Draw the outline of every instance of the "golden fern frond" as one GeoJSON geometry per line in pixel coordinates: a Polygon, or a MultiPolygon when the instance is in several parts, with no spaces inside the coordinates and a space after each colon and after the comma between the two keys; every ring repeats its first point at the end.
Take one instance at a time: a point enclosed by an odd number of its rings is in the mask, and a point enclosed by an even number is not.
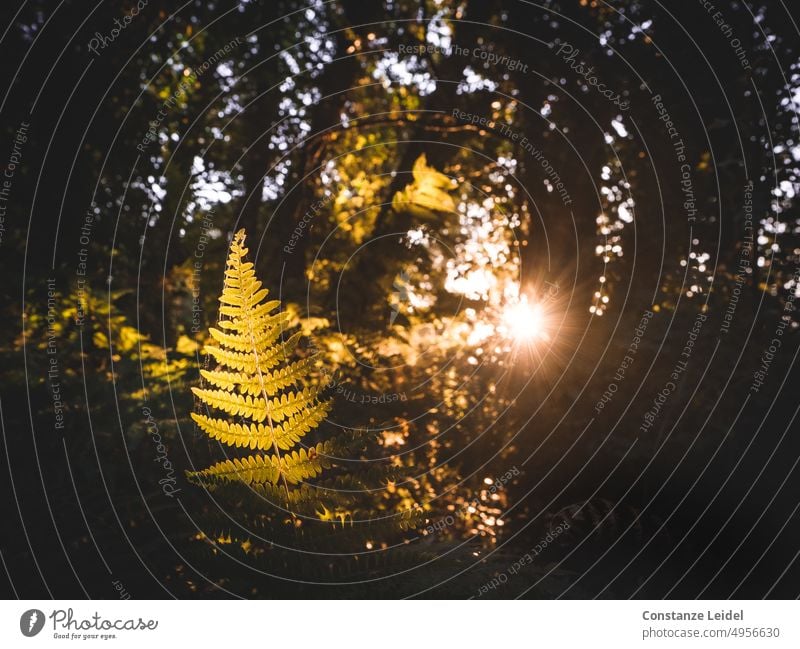
{"type": "MultiPolygon", "coordinates": [[[[244,322],[239,319],[233,320],[220,320],[218,324],[221,328],[228,330],[239,331],[247,331],[252,323],[256,331],[260,328],[269,328],[291,320],[290,316],[285,313],[279,313],[271,315],[264,315],[258,318],[251,318],[251,322],[244,322]]],[[[277,300],[266,303],[270,311],[280,304],[277,300]]]]}
{"type": "Polygon", "coordinates": [[[268,371],[277,365],[288,360],[294,351],[301,336],[301,332],[297,332],[286,341],[268,348],[260,354],[257,349],[254,354],[251,347],[251,352],[238,352],[211,345],[204,346],[203,352],[211,355],[218,363],[227,367],[253,375],[268,371]]]}
{"type": "Polygon", "coordinates": [[[250,352],[255,344],[256,349],[266,349],[274,343],[280,336],[284,328],[280,325],[285,325],[287,318],[282,317],[283,322],[263,330],[251,339],[246,333],[227,333],[214,328],[210,328],[209,332],[214,339],[223,346],[235,351],[242,352],[250,352]]]}
{"type": "Polygon", "coordinates": [[[274,421],[281,421],[286,418],[313,406],[317,402],[317,398],[319,393],[318,389],[314,387],[310,387],[294,392],[285,392],[281,396],[269,400],[269,413],[274,421]]]}
{"type": "Polygon", "coordinates": [[[321,473],[323,469],[330,466],[330,462],[325,456],[320,455],[326,442],[321,442],[307,451],[303,448],[288,454],[283,457],[258,455],[222,461],[202,471],[191,473],[188,477],[202,483],[212,483],[222,481],[230,481],[241,482],[248,485],[270,483],[276,486],[282,477],[294,485],[306,479],[315,477],[321,473]]]}
{"type": "MultiPolygon", "coordinates": [[[[264,299],[268,293],[267,289],[260,289],[262,282],[255,280],[246,284],[239,279],[235,287],[228,286],[229,290],[224,291],[219,301],[223,304],[239,307],[238,313],[245,314],[264,299]]],[[[279,305],[275,305],[271,308],[275,308],[279,305]]]]}
{"type": "Polygon", "coordinates": [[[232,423],[222,419],[213,418],[196,413],[191,413],[192,419],[198,424],[199,428],[208,434],[212,438],[220,441],[229,446],[242,447],[261,450],[272,446],[273,436],[268,426],[261,424],[242,424],[232,423]]]}
{"type": "Polygon", "coordinates": [[[233,415],[237,415],[249,418],[259,422],[269,419],[273,422],[279,422],[304,409],[312,406],[316,401],[318,393],[317,388],[307,388],[294,392],[286,392],[277,397],[268,399],[222,390],[210,390],[193,387],[192,392],[202,401],[208,405],[233,415]]]}
{"type": "Polygon", "coordinates": [[[261,450],[269,448],[275,442],[280,449],[287,450],[293,447],[303,436],[322,422],[327,414],[330,407],[329,402],[317,402],[316,404],[289,418],[286,422],[271,429],[263,424],[237,424],[195,413],[191,415],[193,419],[210,437],[231,446],[242,447],[261,450]]]}
{"type": "Polygon", "coordinates": [[[358,478],[344,472],[328,481],[322,474],[341,458],[361,455],[371,434],[367,431],[351,431],[303,446],[303,439],[323,423],[331,407],[330,401],[320,399],[321,389],[312,379],[316,357],[298,359],[293,357],[302,333],[297,332],[282,341],[283,333],[293,319],[280,310],[280,301],[268,299],[268,292],[257,279],[254,264],[246,260],[245,231],[238,231],[232,240],[226,265],[217,326],[209,330],[209,342],[203,349],[220,365],[212,370],[200,370],[206,385],[192,388],[194,395],[210,412],[192,412],[192,419],[208,437],[228,446],[248,450],[250,456],[225,459],[199,471],[186,472],[190,481],[209,489],[243,490],[261,495],[266,503],[289,509],[293,516],[300,511],[327,520],[353,520],[356,499],[363,491],[386,485],[394,476],[384,468],[374,468],[358,478]]]}
{"type": "Polygon", "coordinates": [[[242,371],[252,375],[256,369],[256,364],[252,354],[248,353],[230,351],[215,346],[205,345],[202,352],[211,355],[217,363],[235,370],[242,371]]]}
{"type": "Polygon", "coordinates": [[[272,449],[273,454],[226,460],[201,471],[189,473],[190,479],[203,484],[225,481],[247,484],[276,484],[283,482],[288,502],[292,502],[288,484],[318,476],[331,463],[324,454],[333,449],[332,442],[322,442],[308,449],[292,450],[305,435],[320,425],[329,411],[330,403],[319,400],[319,389],[310,385],[314,359],[291,360],[301,336],[299,331],[284,341],[278,341],[291,320],[287,314],[275,311],[281,306],[278,300],[267,300],[268,291],[256,277],[254,264],[246,260],[245,232],[241,229],[232,240],[226,266],[217,327],[209,329],[209,335],[216,344],[208,344],[203,348],[222,368],[201,371],[210,388],[191,388],[198,400],[210,408],[238,418],[234,421],[193,412],[192,418],[209,437],[230,446],[261,451],[272,449]]]}
{"type": "Polygon", "coordinates": [[[224,304],[220,307],[220,314],[227,316],[233,321],[240,320],[244,320],[246,324],[250,319],[257,318],[262,319],[280,305],[279,301],[275,300],[259,305],[256,307],[246,305],[250,302],[245,298],[240,299],[244,303],[240,305],[224,304]]]}
{"type": "Polygon", "coordinates": [[[209,390],[193,387],[192,392],[203,402],[212,407],[226,412],[233,415],[240,415],[262,423],[267,417],[267,409],[266,402],[263,398],[253,397],[249,395],[242,395],[222,390],[209,390]]]}
{"type": "Polygon", "coordinates": [[[298,443],[302,437],[315,428],[324,420],[330,409],[330,402],[317,402],[314,405],[304,409],[291,417],[284,423],[275,427],[275,437],[277,446],[281,449],[288,450],[298,443]]]}
{"type": "Polygon", "coordinates": [[[208,383],[220,389],[230,391],[238,387],[239,391],[245,394],[257,395],[261,393],[261,386],[258,377],[253,377],[245,373],[216,370],[212,371],[201,369],[200,374],[208,383]]]}
{"type": "Polygon", "coordinates": [[[238,458],[219,462],[206,469],[195,472],[190,472],[186,475],[190,481],[206,485],[224,481],[231,481],[240,482],[248,485],[268,483],[277,484],[281,474],[279,460],[274,456],[251,456],[240,459],[238,458]]]}
{"type": "Polygon", "coordinates": [[[329,468],[331,464],[324,447],[330,442],[321,442],[314,447],[308,449],[302,448],[298,451],[293,451],[282,458],[280,466],[281,472],[290,483],[295,484],[320,475],[324,468],[329,468]]]}
{"type": "MultiPolygon", "coordinates": [[[[264,375],[264,387],[268,395],[272,396],[282,389],[306,380],[315,360],[311,357],[290,363],[281,368],[264,375]]],[[[262,393],[261,381],[258,376],[252,376],[247,373],[201,370],[201,376],[211,384],[218,388],[229,391],[237,389],[244,394],[257,395],[262,393]]]]}

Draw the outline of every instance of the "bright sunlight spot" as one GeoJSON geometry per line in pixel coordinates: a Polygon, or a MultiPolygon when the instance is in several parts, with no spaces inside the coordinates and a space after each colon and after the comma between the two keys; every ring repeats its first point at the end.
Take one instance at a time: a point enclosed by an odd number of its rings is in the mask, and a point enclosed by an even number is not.
{"type": "Polygon", "coordinates": [[[529,303],[527,296],[522,295],[519,301],[515,304],[508,306],[503,313],[503,321],[508,336],[520,341],[532,341],[538,339],[547,339],[545,316],[541,305],[529,303]]]}

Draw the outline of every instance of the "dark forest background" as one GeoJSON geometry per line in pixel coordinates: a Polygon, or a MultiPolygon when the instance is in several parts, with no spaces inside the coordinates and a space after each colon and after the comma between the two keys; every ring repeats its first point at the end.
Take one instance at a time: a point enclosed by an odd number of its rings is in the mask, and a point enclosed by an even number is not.
{"type": "Polygon", "coordinates": [[[796,597],[799,572],[797,387],[798,211],[800,64],[797,11],[782,2],[644,2],[483,0],[172,2],[45,2],[3,3],[0,182],[3,319],[0,323],[0,389],[3,593],[10,597],[167,597],[796,597]],[[399,476],[369,495],[379,518],[419,507],[425,518],[411,529],[326,531],[337,550],[310,551],[283,522],[253,514],[243,494],[224,500],[184,481],[183,472],[221,456],[190,420],[208,326],[215,324],[228,242],[245,227],[258,274],[336,379],[330,428],[368,427],[376,442],[356,460],[389,464],[399,476]],[[542,335],[532,340],[514,329],[508,310],[524,298],[542,306],[542,335]],[[628,102],[623,107],[600,94],[599,82],[628,102]]]}

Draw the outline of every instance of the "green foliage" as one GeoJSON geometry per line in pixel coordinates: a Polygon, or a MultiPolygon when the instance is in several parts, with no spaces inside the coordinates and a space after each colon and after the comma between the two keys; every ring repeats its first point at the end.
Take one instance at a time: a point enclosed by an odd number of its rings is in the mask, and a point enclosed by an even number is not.
{"type": "Polygon", "coordinates": [[[392,205],[395,211],[406,210],[421,218],[433,218],[437,212],[451,213],[455,211],[455,202],[449,192],[453,189],[453,184],[448,177],[427,164],[426,156],[422,153],[415,162],[412,170],[413,182],[393,197],[392,205]]]}

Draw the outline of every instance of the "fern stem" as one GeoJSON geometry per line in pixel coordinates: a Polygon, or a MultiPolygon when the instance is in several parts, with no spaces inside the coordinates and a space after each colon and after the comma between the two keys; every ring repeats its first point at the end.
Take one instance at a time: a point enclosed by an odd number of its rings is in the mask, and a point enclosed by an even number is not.
{"type": "MultiPolygon", "coordinates": [[[[270,410],[270,401],[267,391],[258,353],[258,346],[256,342],[252,318],[248,316],[247,321],[248,331],[253,352],[255,368],[258,375],[259,385],[265,404],[268,424],[272,440],[273,448],[278,461],[279,471],[284,488],[286,492],[287,501],[286,506],[294,520],[296,515],[291,511],[290,493],[287,480],[283,470],[280,451],[274,429],[274,425],[270,410]]],[[[248,297],[240,284],[239,291],[244,303],[248,297]]]]}
{"type": "Polygon", "coordinates": [[[281,456],[274,430],[274,426],[270,411],[270,403],[260,365],[254,333],[252,326],[252,322],[248,322],[248,326],[252,344],[253,344],[253,351],[256,369],[259,379],[259,383],[265,403],[267,419],[272,439],[273,447],[277,457],[279,466],[279,470],[284,487],[286,491],[287,499],[287,506],[294,519],[295,515],[290,508],[290,497],[288,484],[282,468],[281,456]]]}

